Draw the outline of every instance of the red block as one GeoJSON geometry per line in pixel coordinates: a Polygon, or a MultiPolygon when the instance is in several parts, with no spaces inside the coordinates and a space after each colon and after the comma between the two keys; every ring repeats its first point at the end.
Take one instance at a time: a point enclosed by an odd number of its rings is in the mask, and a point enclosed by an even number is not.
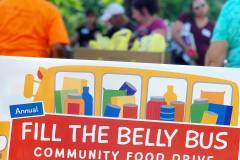
{"type": "Polygon", "coordinates": [[[151,100],[147,103],[146,118],[146,119],[151,120],[160,120],[160,109],[162,105],[167,105],[167,103],[166,103],[164,98],[162,97],[151,97],[151,100]]]}
{"type": "Polygon", "coordinates": [[[123,118],[137,119],[138,117],[138,106],[134,104],[126,104],[125,106],[124,104],[123,111],[123,118]]]}

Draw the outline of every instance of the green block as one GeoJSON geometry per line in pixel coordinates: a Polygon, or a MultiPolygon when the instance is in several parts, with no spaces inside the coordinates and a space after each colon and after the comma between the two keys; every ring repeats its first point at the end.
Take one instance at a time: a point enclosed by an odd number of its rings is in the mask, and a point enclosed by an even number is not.
{"type": "Polygon", "coordinates": [[[75,93],[79,93],[78,90],[56,90],[55,93],[55,103],[56,113],[64,113],[64,109],[63,111],[64,105],[64,101],[67,97],[69,94],[75,93]]]}
{"type": "Polygon", "coordinates": [[[106,108],[106,105],[111,103],[111,97],[118,96],[127,96],[127,91],[123,90],[117,90],[103,89],[103,105],[102,110],[103,108],[102,112],[103,111],[102,113],[104,113],[106,108]]]}
{"type": "Polygon", "coordinates": [[[63,113],[63,109],[61,99],[61,91],[55,91],[55,105],[56,113],[63,113]]]}
{"type": "Polygon", "coordinates": [[[192,104],[191,107],[191,122],[194,123],[201,123],[203,115],[205,111],[208,111],[208,104],[192,104]]]}

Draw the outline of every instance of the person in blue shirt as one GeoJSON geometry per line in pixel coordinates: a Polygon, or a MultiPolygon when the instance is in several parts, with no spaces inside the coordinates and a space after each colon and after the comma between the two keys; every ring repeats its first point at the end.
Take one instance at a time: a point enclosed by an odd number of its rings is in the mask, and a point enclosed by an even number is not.
{"type": "Polygon", "coordinates": [[[218,66],[235,67],[240,68],[240,1],[238,0],[228,0],[224,7],[223,8],[217,22],[211,42],[211,44],[206,57],[205,61],[205,65],[208,66],[218,66]]]}
{"type": "Polygon", "coordinates": [[[85,24],[82,25],[77,28],[75,34],[72,39],[71,42],[71,46],[73,47],[77,44],[79,44],[80,47],[88,47],[88,44],[90,40],[94,40],[96,36],[97,33],[102,31],[101,30],[100,28],[97,24],[96,13],[92,10],[87,10],[85,14],[85,24]]]}

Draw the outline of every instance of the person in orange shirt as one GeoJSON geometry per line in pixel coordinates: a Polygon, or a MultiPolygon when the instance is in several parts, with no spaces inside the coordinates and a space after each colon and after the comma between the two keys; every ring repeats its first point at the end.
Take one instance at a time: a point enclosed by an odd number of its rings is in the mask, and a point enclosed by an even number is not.
{"type": "Polygon", "coordinates": [[[43,57],[55,57],[59,58],[64,56],[64,48],[69,42],[67,31],[66,31],[62,17],[57,8],[52,4],[46,0],[0,0],[0,20],[1,18],[0,27],[0,55],[11,56],[43,57]]]}

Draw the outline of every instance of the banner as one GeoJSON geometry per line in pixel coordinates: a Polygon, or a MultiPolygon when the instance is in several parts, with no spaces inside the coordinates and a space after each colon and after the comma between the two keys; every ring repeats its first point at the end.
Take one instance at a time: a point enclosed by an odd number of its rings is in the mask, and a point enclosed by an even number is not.
{"type": "Polygon", "coordinates": [[[210,159],[218,159],[225,156],[225,160],[230,159],[224,153],[232,152],[230,160],[238,159],[239,145],[238,129],[240,125],[239,112],[239,100],[240,70],[231,68],[222,68],[187,66],[164,65],[156,64],[92,61],[47,59],[16,57],[0,57],[0,73],[1,77],[0,82],[0,156],[3,160],[20,155],[30,160],[37,146],[42,147],[36,153],[41,152],[43,156],[35,159],[52,159],[44,156],[45,153],[56,152],[56,146],[80,150],[83,143],[71,142],[71,129],[66,129],[71,125],[76,125],[69,122],[74,121],[79,125],[86,123],[92,129],[90,123],[95,122],[100,126],[107,123],[110,127],[109,132],[110,143],[106,144],[86,143],[92,151],[97,146],[96,150],[109,150],[115,148],[119,150],[119,157],[126,156],[128,150],[133,151],[132,158],[138,150],[140,152],[136,159],[146,156],[148,152],[153,152],[154,160],[158,152],[163,153],[165,157],[171,158],[175,153],[179,155],[179,160],[195,159],[205,159],[204,154],[210,159]],[[132,135],[135,132],[140,132],[145,137],[148,132],[154,135],[148,143],[156,143],[154,139],[158,134],[171,136],[174,132],[171,128],[175,127],[180,130],[176,133],[175,145],[161,147],[157,146],[134,145],[130,143],[125,145],[119,145],[115,139],[118,135],[119,126],[129,127],[132,140],[136,138],[138,143],[138,135],[132,135]],[[190,133],[190,146],[195,145],[194,134],[198,134],[198,145],[193,148],[187,148],[185,140],[189,129],[196,132],[190,133]],[[23,135],[22,122],[29,121],[32,125],[25,125],[26,139],[21,139],[23,135]],[[25,146],[32,152],[19,152],[19,144],[25,146]],[[45,134],[40,132],[45,122],[45,128],[53,128],[45,134]],[[56,123],[56,137],[49,137],[49,133],[53,131],[56,123]],[[62,138],[62,142],[54,142],[51,138],[62,138]],[[222,147],[225,143],[229,146],[219,150],[213,147],[222,147]],[[143,129],[133,131],[135,126],[142,126],[143,129]],[[157,128],[164,129],[159,133],[157,128]],[[51,151],[47,149],[49,147],[54,148],[51,151]],[[50,116],[52,121],[47,120],[50,116]],[[206,149],[208,145],[212,147],[206,149]]]}
{"type": "Polygon", "coordinates": [[[234,160],[238,159],[238,155],[240,130],[236,128],[216,127],[193,125],[176,124],[157,122],[150,122],[130,120],[123,120],[83,117],[64,116],[52,115],[46,115],[45,117],[35,118],[30,118],[18,120],[13,120],[11,138],[9,160],[19,160],[26,159],[31,160],[40,159],[44,160],[49,159],[58,159],[109,160],[184,160],[234,160]]]}

